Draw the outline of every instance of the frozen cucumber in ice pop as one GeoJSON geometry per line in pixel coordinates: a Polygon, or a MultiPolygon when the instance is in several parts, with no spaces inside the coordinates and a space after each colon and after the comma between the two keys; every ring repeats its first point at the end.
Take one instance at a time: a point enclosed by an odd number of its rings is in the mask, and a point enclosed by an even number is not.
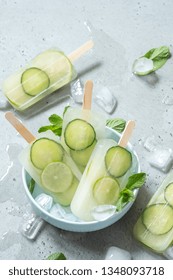
{"type": "Polygon", "coordinates": [[[132,157],[128,157],[130,152],[127,149],[123,154],[123,158],[119,167],[119,154],[114,149],[115,147],[119,148],[118,144],[114,140],[110,139],[100,139],[97,143],[95,148],[86,167],[81,180],[72,201],[71,205],[71,209],[74,214],[81,219],[88,221],[94,220],[92,215],[92,211],[96,206],[103,205],[116,205],[121,191],[125,186],[127,182],[128,178],[132,173],[132,163],[133,165],[132,157]],[[107,157],[111,148],[112,160],[107,160],[107,157]],[[118,173],[109,172],[112,171],[113,166],[115,167],[117,166],[118,173]],[[126,162],[128,162],[128,169],[126,163],[126,162]]]}
{"type": "Polygon", "coordinates": [[[98,140],[95,148],[89,160],[77,189],[71,203],[71,209],[74,215],[81,219],[86,221],[90,221],[94,220],[92,213],[93,209],[98,206],[103,205],[113,205],[115,206],[119,199],[121,190],[126,186],[129,177],[133,172],[133,166],[135,161],[130,151],[125,148],[129,137],[134,127],[134,121],[129,121],[119,142],[119,144],[112,139],[102,139],[98,140]]]}
{"type": "Polygon", "coordinates": [[[106,119],[98,113],[91,110],[92,92],[93,85],[92,81],[88,80],[85,84],[84,91],[84,95],[83,106],[81,109],[77,108],[69,108],[66,112],[64,116],[62,132],[62,141],[66,148],[66,149],[80,170],[83,172],[95,147],[98,140],[105,137],[105,133],[106,119]]]}
{"type": "Polygon", "coordinates": [[[35,138],[31,133],[10,111],[5,114],[6,119],[10,122],[29,144],[19,155],[19,159],[22,165],[29,174],[40,187],[44,192],[50,194],[56,201],[58,200],[60,204],[65,205],[69,205],[75,192],[81,177],[81,174],[77,167],[65,150],[62,144],[52,132],[43,133],[41,137],[35,138]]]}
{"type": "Polygon", "coordinates": [[[81,175],[77,168],[61,144],[56,138],[51,131],[43,135],[43,137],[38,138],[25,149],[22,152],[19,156],[19,159],[25,169],[30,175],[45,192],[51,195],[54,199],[56,201],[63,205],[69,205],[79,182],[81,175]]]}
{"type": "Polygon", "coordinates": [[[141,242],[142,244],[159,253],[163,253],[171,244],[173,240],[173,173],[171,172],[165,179],[146,206],[134,227],[134,234],[135,238],[141,242]]]}
{"type": "Polygon", "coordinates": [[[4,81],[3,86],[3,91],[6,97],[13,107],[14,107],[18,110],[22,111],[30,107],[43,98],[67,84],[71,81],[76,77],[76,72],[74,68],[72,63],[78,58],[91,48],[93,47],[93,41],[88,41],[83,45],[75,51],[68,56],[66,56],[63,52],[56,49],[50,49],[39,54],[25,67],[21,69],[17,72],[10,76],[4,81]]]}

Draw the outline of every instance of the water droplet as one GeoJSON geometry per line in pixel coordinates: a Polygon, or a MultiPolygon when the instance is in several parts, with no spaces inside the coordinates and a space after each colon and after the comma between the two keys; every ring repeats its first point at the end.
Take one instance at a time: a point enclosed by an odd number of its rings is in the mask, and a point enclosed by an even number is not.
{"type": "Polygon", "coordinates": [[[169,95],[165,96],[162,100],[162,103],[166,105],[173,105],[173,97],[171,96],[167,96],[169,95]]]}

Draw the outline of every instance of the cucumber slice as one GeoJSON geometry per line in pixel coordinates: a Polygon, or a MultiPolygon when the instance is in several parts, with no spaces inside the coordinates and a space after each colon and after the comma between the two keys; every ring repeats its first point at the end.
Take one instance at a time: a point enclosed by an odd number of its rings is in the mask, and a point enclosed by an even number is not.
{"type": "Polygon", "coordinates": [[[119,146],[113,146],[115,147],[111,147],[107,152],[105,156],[105,162],[108,173],[115,178],[123,176],[128,170],[131,167],[132,163],[132,156],[130,152],[124,148],[119,146]]]}
{"type": "Polygon", "coordinates": [[[30,152],[30,157],[32,164],[37,168],[43,170],[49,163],[54,162],[62,161],[64,153],[63,147],[58,143],[51,139],[47,138],[41,138],[37,140],[32,144],[30,152]]]}
{"type": "Polygon", "coordinates": [[[32,67],[34,68],[29,68],[24,71],[21,77],[21,83],[23,87],[24,92],[29,95],[32,96],[34,96],[44,91],[49,87],[50,81],[48,76],[45,72],[40,69],[36,68],[32,67]]]}
{"type": "Polygon", "coordinates": [[[48,76],[50,80],[50,84],[54,91],[55,90],[56,90],[63,86],[72,80],[74,72],[73,66],[72,65],[69,59],[65,55],[63,52],[56,50],[50,49],[40,54],[33,60],[32,65],[32,66],[40,69],[44,71],[48,76]]]}
{"type": "Polygon", "coordinates": [[[66,191],[71,186],[73,179],[73,175],[71,169],[65,164],[61,162],[55,162],[48,164],[43,171],[41,175],[41,181],[45,189],[46,189],[49,191],[56,193],[60,192],[61,193],[66,191]]]}
{"type": "Polygon", "coordinates": [[[72,185],[65,191],[62,193],[57,193],[54,197],[54,201],[59,203],[60,204],[64,206],[69,206],[71,202],[75,192],[78,186],[79,182],[75,176],[72,182],[72,185]]]}
{"type": "Polygon", "coordinates": [[[26,109],[44,97],[67,84],[77,75],[70,61],[62,52],[55,50],[49,50],[40,54],[32,60],[27,70],[20,70],[19,72],[15,73],[6,79],[3,84],[3,91],[5,95],[11,104],[18,110],[22,111],[26,109]],[[30,69],[38,69],[39,75],[38,74],[39,80],[34,75],[34,82],[28,79],[31,77],[30,69]],[[26,77],[27,77],[27,83],[23,84],[20,82],[24,79],[26,83],[26,77]],[[37,84],[36,91],[33,87],[35,81],[37,84]],[[37,94],[39,90],[40,93],[42,89],[42,94],[37,94]],[[50,81],[48,86],[47,81],[50,81]],[[24,88],[26,91],[25,93],[24,88]]]}
{"type": "Polygon", "coordinates": [[[95,140],[92,145],[87,148],[83,150],[78,151],[74,150],[70,150],[70,154],[72,158],[75,162],[76,164],[82,166],[80,167],[85,167],[87,164],[94,148],[96,144],[97,141],[95,140]]]}
{"type": "Polygon", "coordinates": [[[173,207],[173,182],[171,183],[165,188],[164,195],[165,199],[169,204],[170,205],[173,207]]]}
{"type": "Polygon", "coordinates": [[[117,201],[119,197],[120,189],[119,185],[117,181],[111,177],[107,176],[108,177],[103,177],[97,180],[93,188],[93,195],[98,204],[115,204],[117,201]]]}
{"type": "Polygon", "coordinates": [[[68,124],[65,129],[64,134],[65,143],[70,149],[80,151],[78,150],[83,150],[87,148],[92,145],[95,140],[96,136],[96,135],[95,131],[92,125],[84,120],[80,119],[75,119],[68,123],[68,124]]]}
{"type": "Polygon", "coordinates": [[[171,230],[173,226],[173,208],[169,205],[162,203],[158,204],[154,204],[150,205],[146,208],[142,214],[142,221],[145,226],[148,230],[150,232],[153,234],[157,235],[161,235],[165,234],[171,230]]]}

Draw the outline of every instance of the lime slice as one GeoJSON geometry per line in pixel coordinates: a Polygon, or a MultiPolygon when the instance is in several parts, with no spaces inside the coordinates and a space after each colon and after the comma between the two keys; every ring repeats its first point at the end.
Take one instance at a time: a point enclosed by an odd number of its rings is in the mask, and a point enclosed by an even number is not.
{"type": "Polygon", "coordinates": [[[98,179],[95,184],[93,189],[93,193],[94,197],[98,204],[115,204],[117,201],[119,197],[120,190],[118,182],[114,179],[110,177],[103,177],[99,179],[98,179]]]}
{"type": "Polygon", "coordinates": [[[61,193],[65,191],[71,186],[73,179],[73,175],[71,169],[65,164],[61,162],[55,162],[48,164],[43,171],[41,175],[41,181],[45,189],[46,189],[49,191],[56,193],[60,192],[61,193]]]}
{"type": "Polygon", "coordinates": [[[48,138],[41,138],[37,140],[32,144],[30,152],[30,157],[31,161],[36,168],[40,169],[44,169],[49,163],[54,162],[62,161],[64,152],[63,148],[60,144],[53,140],[48,138]]]}
{"type": "Polygon", "coordinates": [[[66,189],[68,190],[62,193],[57,193],[57,194],[53,196],[55,202],[57,202],[62,205],[65,206],[69,206],[71,202],[75,192],[78,186],[79,182],[75,177],[74,177],[73,181],[70,187],[70,188],[66,189]]]}

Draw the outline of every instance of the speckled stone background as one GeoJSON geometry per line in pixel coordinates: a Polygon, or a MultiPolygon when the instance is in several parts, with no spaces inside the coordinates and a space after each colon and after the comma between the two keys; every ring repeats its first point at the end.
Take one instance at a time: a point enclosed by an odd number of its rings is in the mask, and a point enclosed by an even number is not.
{"type": "MultiPolygon", "coordinates": [[[[0,229],[0,259],[43,259],[51,253],[58,251],[64,252],[68,259],[103,259],[107,248],[111,246],[117,246],[130,251],[134,259],[165,259],[141,247],[133,238],[132,231],[137,218],[151,196],[161,183],[166,174],[151,167],[147,161],[148,153],[143,147],[142,142],[148,136],[154,135],[161,144],[173,149],[173,105],[167,105],[163,103],[164,98],[173,96],[173,58],[169,59],[165,66],[154,74],[144,78],[139,78],[132,75],[131,68],[133,61],[151,48],[166,45],[172,50],[172,38],[173,22],[172,18],[173,0],[131,0],[117,1],[109,0],[105,1],[101,0],[76,1],[64,0],[40,0],[36,1],[30,0],[0,0],[0,82],[40,52],[48,48],[57,47],[61,49],[67,54],[78,47],[91,37],[95,40],[95,49],[75,64],[82,82],[89,78],[93,80],[95,84],[107,87],[116,97],[118,104],[111,117],[120,117],[126,119],[132,118],[136,120],[136,129],[131,140],[139,156],[141,167],[148,175],[146,184],[140,191],[138,197],[130,211],[117,223],[103,230],[89,233],[73,233],[64,231],[47,224],[35,241],[29,241],[20,234],[20,226],[23,215],[26,211],[27,200],[22,186],[21,167],[17,159],[17,155],[26,144],[4,118],[4,113],[7,109],[13,111],[12,107],[0,109],[0,229]]],[[[41,125],[46,123],[51,113],[61,114],[65,105],[69,104],[71,100],[69,96],[70,88],[66,87],[62,92],[66,97],[61,103],[55,99],[45,100],[42,105],[36,106],[29,116],[25,114],[18,114],[18,116],[35,135],[41,125]],[[44,110],[40,110],[40,106],[44,106],[44,110]]],[[[2,93],[0,93],[0,102],[4,100],[2,93]]]]}

